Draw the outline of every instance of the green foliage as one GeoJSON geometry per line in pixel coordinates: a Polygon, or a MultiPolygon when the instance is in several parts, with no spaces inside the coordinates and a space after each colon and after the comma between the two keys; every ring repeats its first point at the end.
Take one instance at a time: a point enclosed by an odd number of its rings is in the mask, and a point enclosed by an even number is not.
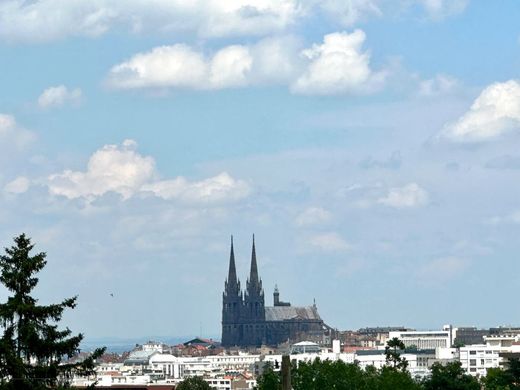
{"type": "Polygon", "coordinates": [[[431,376],[424,381],[423,384],[425,390],[480,390],[481,387],[477,379],[465,373],[461,366],[461,362],[452,362],[445,365],[438,363],[434,363],[431,369],[431,376]]]}
{"type": "Polygon", "coordinates": [[[256,390],[277,390],[281,388],[281,378],[279,372],[275,372],[270,364],[266,363],[264,367],[263,372],[257,379],[257,383],[256,390]]]}
{"type": "Polygon", "coordinates": [[[11,294],[5,303],[0,303],[0,328],[4,331],[0,341],[0,379],[3,388],[24,389],[33,389],[53,387],[69,383],[74,373],[89,375],[93,372],[94,360],[103,353],[104,349],[97,349],[92,356],[81,363],[73,364],[62,364],[63,359],[73,357],[79,350],[79,344],[83,337],[81,333],[72,337],[70,329],[59,330],[57,323],[61,320],[64,310],[76,306],[76,297],[66,299],[60,303],[48,305],[38,305],[38,301],[31,294],[38,283],[38,279],[35,275],[46,266],[46,254],[42,252],[31,256],[30,253],[34,246],[29,238],[22,234],[14,239],[15,245],[5,249],[5,255],[0,256],[0,281],[11,294]]]}
{"type": "Polygon", "coordinates": [[[500,368],[494,368],[488,369],[486,377],[482,381],[483,386],[487,390],[516,390],[520,389],[520,359],[510,359],[507,368],[504,370],[500,368]]]}
{"type": "Polygon", "coordinates": [[[200,377],[189,377],[191,378],[187,378],[181,382],[176,386],[176,390],[210,390],[212,389],[208,383],[203,379],[200,377]]]}
{"type": "MultiPolygon", "coordinates": [[[[415,381],[408,372],[395,369],[391,367],[386,367],[379,370],[371,366],[364,370],[357,364],[352,364],[346,363],[340,360],[336,361],[324,360],[317,359],[311,362],[301,362],[294,364],[291,371],[292,375],[292,386],[294,390],[322,390],[326,389],[339,390],[418,390],[422,389],[421,385],[415,381]]],[[[280,378],[279,373],[275,372],[268,366],[257,380],[258,385],[257,390],[280,390],[280,378]]]]}
{"type": "Polygon", "coordinates": [[[404,344],[399,338],[395,337],[387,341],[387,345],[385,348],[386,361],[388,365],[396,369],[404,371],[408,368],[408,363],[406,359],[401,357],[401,353],[405,348],[404,344]]]}

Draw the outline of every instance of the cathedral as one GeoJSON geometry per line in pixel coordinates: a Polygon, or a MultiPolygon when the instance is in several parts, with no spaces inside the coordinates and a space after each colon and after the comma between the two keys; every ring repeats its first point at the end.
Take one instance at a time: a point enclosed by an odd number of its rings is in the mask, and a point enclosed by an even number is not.
{"type": "Polygon", "coordinates": [[[249,277],[246,282],[245,291],[242,291],[240,281],[237,277],[233,244],[233,240],[231,236],[231,245],[228,275],[223,294],[222,321],[222,345],[226,347],[238,346],[243,347],[255,347],[263,345],[275,346],[285,342],[295,342],[303,340],[310,340],[320,342],[324,340],[326,334],[330,333],[331,328],[324,324],[318,313],[316,305],[301,307],[293,307],[290,303],[280,301],[278,288],[276,286],[273,295],[273,306],[266,306],[263,286],[261,278],[259,278],[254,237],[253,238],[250,272],[249,277]]]}

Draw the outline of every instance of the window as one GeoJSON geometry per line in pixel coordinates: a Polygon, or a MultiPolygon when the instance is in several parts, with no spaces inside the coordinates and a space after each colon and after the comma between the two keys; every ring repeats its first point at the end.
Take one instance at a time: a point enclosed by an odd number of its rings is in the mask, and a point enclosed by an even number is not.
{"type": "Polygon", "coordinates": [[[476,359],[470,359],[470,366],[476,366],[476,359]]]}
{"type": "Polygon", "coordinates": [[[476,355],[476,351],[470,351],[470,355],[476,355]]]}

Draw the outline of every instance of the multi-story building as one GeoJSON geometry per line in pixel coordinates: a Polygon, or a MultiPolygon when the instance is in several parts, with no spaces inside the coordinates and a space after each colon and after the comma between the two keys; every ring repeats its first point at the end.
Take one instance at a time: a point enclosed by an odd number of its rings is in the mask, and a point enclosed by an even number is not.
{"type": "Polygon", "coordinates": [[[389,338],[391,339],[396,337],[402,341],[407,348],[414,347],[418,349],[426,349],[447,348],[451,347],[452,341],[451,330],[443,330],[441,331],[391,331],[389,334],[389,338]]]}

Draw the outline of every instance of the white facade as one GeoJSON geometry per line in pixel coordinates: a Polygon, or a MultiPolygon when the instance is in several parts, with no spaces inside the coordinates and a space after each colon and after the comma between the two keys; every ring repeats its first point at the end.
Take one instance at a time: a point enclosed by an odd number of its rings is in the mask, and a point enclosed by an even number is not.
{"type": "Polygon", "coordinates": [[[432,331],[396,331],[390,332],[389,337],[391,339],[395,337],[401,340],[406,347],[416,346],[419,349],[426,349],[447,348],[451,347],[451,330],[432,331]]]}
{"type": "Polygon", "coordinates": [[[474,376],[486,376],[488,368],[495,368],[500,366],[501,359],[498,354],[503,351],[503,348],[480,344],[482,345],[471,345],[460,348],[460,356],[459,358],[463,369],[468,373],[474,376]]]}

